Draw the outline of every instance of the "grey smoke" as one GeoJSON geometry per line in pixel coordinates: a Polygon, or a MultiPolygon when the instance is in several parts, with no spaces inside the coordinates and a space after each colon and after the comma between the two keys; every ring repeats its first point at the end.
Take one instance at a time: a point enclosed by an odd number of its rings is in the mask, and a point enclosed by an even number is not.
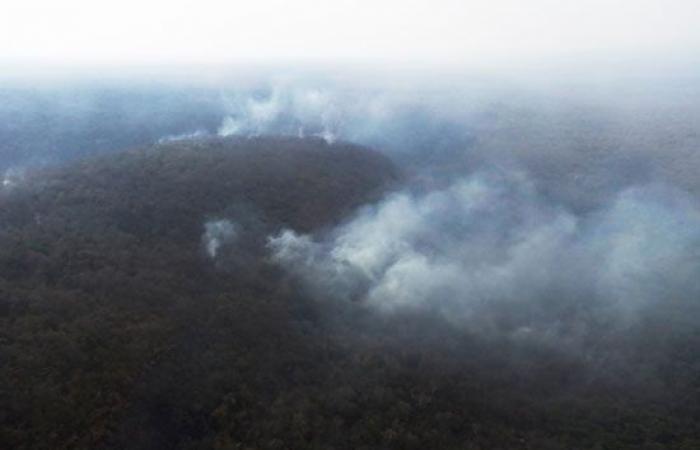
{"type": "Polygon", "coordinates": [[[322,137],[329,142],[344,140],[378,149],[412,172],[419,171],[448,180],[458,179],[467,174],[494,167],[527,171],[542,193],[580,213],[597,208],[621,190],[633,186],[657,181],[676,186],[695,195],[700,194],[700,184],[695,174],[700,166],[695,150],[700,143],[696,125],[700,114],[697,85],[691,80],[669,84],[666,79],[565,86],[556,84],[542,88],[537,83],[518,85],[494,82],[438,80],[430,84],[418,82],[392,85],[379,80],[374,84],[297,78],[281,81],[272,81],[221,95],[225,113],[219,125],[218,134],[252,136],[263,134],[322,137]]]}
{"type": "Polygon", "coordinates": [[[228,220],[224,219],[222,220],[209,221],[204,226],[205,231],[202,237],[202,241],[206,252],[209,257],[213,259],[216,258],[221,247],[225,244],[234,242],[238,236],[238,229],[237,225],[228,220]]]}
{"type": "MultiPolygon", "coordinates": [[[[535,312],[554,299],[560,309],[568,305],[627,320],[647,307],[680,298],[696,298],[700,292],[700,212],[688,194],[676,188],[655,184],[624,188],[601,207],[585,215],[576,214],[542,196],[528,176],[521,172],[491,172],[465,177],[442,189],[415,194],[407,191],[392,194],[383,201],[360,211],[354,219],[327,235],[309,236],[286,230],[269,238],[268,245],[274,260],[303,281],[311,293],[321,298],[336,300],[356,300],[381,313],[429,310],[440,314],[456,325],[485,329],[497,308],[530,308],[535,312]]],[[[551,332],[551,323],[538,324],[526,321],[511,331],[521,334],[530,333],[541,325],[551,332]]]]}
{"type": "Polygon", "coordinates": [[[25,178],[26,173],[24,169],[22,168],[11,167],[4,171],[1,188],[6,189],[11,189],[15,187],[21,183],[25,178]]]}
{"type": "Polygon", "coordinates": [[[392,71],[391,77],[355,72],[348,74],[300,74],[284,77],[268,73],[255,74],[251,83],[242,78],[218,85],[172,85],[158,89],[138,83],[89,84],[62,87],[57,85],[38,90],[10,86],[0,91],[0,137],[4,143],[0,156],[0,171],[13,166],[26,166],[43,159],[51,163],[163,141],[218,135],[254,136],[262,134],[321,137],[327,141],[346,140],[377,149],[411,172],[422,171],[449,181],[491,166],[525,169],[542,192],[580,212],[596,208],[621,189],[653,181],[675,185],[696,195],[700,194],[698,147],[699,92],[696,78],[679,76],[673,83],[668,78],[601,80],[593,73],[580,73],[578,83],[555,80],[514,81],[451,77],[437,74],[429,79],[407,79],[392,71]]]}
{"type": "Polygon", "coordinates": [[[202,129],[197,129],[195,131],[161,137],[158,141],[159,144],[187,140],[193,140],[207,137],[209,134],[206,130],[202,129]]]}
{"type": "Polygon", "coordinates": [[[256,136],[263,134],[278,134],[303,137],[308,136],[316,136],[322,138],[332,145],[340,131],[339,109],[336,102],[339,100],[331,90],[280,85],[271,87],[269,91],[242,93],[224,100],[230,114],[225,117],[218,129],[218,135],[224,137],[233,135],[256,136]]]}
{"type": "MultiPolygon", "coordinates": [[[[101,152],[147,142],[200,138],[208,134],[253,136],[263,134],[322,137],[331,143],[338,138],[372,147],[388,155],[408,175],[409,187],[358,213],[354,220],[328,234],[303,236],[291,230],[272,236],[269,242],[275,260],[304,280],[310,291],[361,302],[379,311],[434,309],[458,323],[486,323],[493,305],[538,305],[555,297],[557,304],[588,304],[628,318],[652,304],[673,297],[691,298],[698,292],[695,233],[700,192],[697,123],[700,116],[696,78],[669,82],[668,78],[620,83],[604,82],[580,86],[548,83],[523,85],[442,78],[408,81],[392,74],[391,78],[372,80],[358,73],[344,79],[303,76],[283,80],[261,76],[252,84],[221,85],[213,89],[160,91],[119,87],[67,90],[62,97],[51,89],[40,95],[23,90],[4,92],[0,113],[4,124],[0,130],[8,156],[1,156],[3,168],[17,165],[31,155],[101,152]]],[[[220,248],[238,236],[239,225],[212,220],[202,236],[206,253],[221,260],[220,248]]],[[[17,177],[5,176],[3,181],[10,186],[17,177]]],[[[537,327],[524,323],[521,331],[537,327]]]]}

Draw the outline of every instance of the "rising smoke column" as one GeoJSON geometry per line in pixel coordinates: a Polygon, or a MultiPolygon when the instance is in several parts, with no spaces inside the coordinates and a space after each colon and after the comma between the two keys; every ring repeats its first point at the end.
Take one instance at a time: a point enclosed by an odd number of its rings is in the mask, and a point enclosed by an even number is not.
{"type": "Polygon", "coordinates": [[[204,226],[205,231],[202,237],[202,241],[206,252],[209,257],[213,259],[216,258],[219,251],[223,244],[234,242],[238,235],[238,227],[229,220],[223,219],[221,220],[209,221],[204,226]]]}

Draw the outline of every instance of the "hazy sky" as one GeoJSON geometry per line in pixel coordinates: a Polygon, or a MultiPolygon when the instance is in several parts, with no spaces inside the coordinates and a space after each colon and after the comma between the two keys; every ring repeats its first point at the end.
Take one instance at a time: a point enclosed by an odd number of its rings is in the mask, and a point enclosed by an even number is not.
{"type": "Polygon", "coordinates": [[[453,65],[503,64],[517,60],[534,60],[552,58],[581,58],[612,55],[692,55],[700,50],[700,0],[317,0],[152,0],[3,0],[0,4],[0,61],[31,64],[112,64],[278,62],[402,62],[453,65]]]}

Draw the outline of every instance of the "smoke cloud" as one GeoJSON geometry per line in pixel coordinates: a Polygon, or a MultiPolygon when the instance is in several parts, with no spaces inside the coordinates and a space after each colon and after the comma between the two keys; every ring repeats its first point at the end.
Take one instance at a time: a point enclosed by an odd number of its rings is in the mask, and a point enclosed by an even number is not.
{"type": "MultiPolygon", "coordinates": [[[[630,187],[619,192],[602,207],[580,216],[538,194],[533,182],[522,172],[484,172],[460,179],[444,188],[416,193],[405,191],[390,194],[382,203],[362,209],[354,219],[327,235],[308,236],[285,230],[267,240],[273,260],[301,279],[310,292],[319,298],[357,301],[385,315],[408,310],[437,312],[453,324],[481,330],[496,329],[504,314],[513,315],[515,311],[527,311],[507,325],[508,333],[553,333],[552,327],[561,326],[562,311],[575,309],[578,321],[584,315],[608,315],[626,322],[648,306],[682,298],[696,298],[700,291],[697,275],[700,271],[700,212],[686,192],[658,184],[630,187]]],[[[566,326],[556,332],[568,335],[573,329],[566,326]]]]}
{"type": "Polygon", "coordinates": [[[212,259],[216,258],[221,247],[225,244],[235,241],[238,236],[238,228],[236,224],[224,219],[225,220],[219,220],[207,222],[204,226],[205,231],[202,237],[202,241],[207,254],[212,259]]]}
{"type": "Polygon", "coordinates": [[[2,188],[6,189],[10,189],[16,186],[24,180],[25,176],[25,169],[11,167],[4,172],[2,183],[2,188]]]}
{"type": "MultiPolygon", "coordinates": [[[[48,156],[53,161],[143,144],[219,136],[280,135],[350,141],[376,149],[391,158],[404,174],[405,185],[375,205],[368,205],[344,225],[322,234],[300,235],[294,230],[275,230],[266,242],[273,260],[300,279],[315,297],[352,300],[384,315],[404,311],[431,311],[460,326],[485,329],[507,328],[509,333],[562,332],[576,328],[561,316],[612,317],[628,320],[673,297],[689,301],[698,292],[696,252],[700,192],[697,121],[700,116],[696,78],[669,83],[667,78],[580,85],[496,82],[444,77],[429,80],[375,79],[357,74],[351,80],[329,76],[255,77],[255,82],[234,81],[220,86],[152,91],[142,87],[80,88],[32,93],[17,88],[3,92],[0,133],[8,150],[1,160],[3,169],[48,156]]],[[[241,214],[232,214],[237,223],[217,219],[207,223],[201,239],[206,253],[221,265],[237,263],[223,256],[221,248],[255,226],[247,226],[241,214]]],[[[246,242],[259,246],[259,240],[239,239],[238,256],[246,242]]],[[[16,178],[8,171],[3,183],[9,187],[16,178]]],[[[269,229],[249,233],[267,236],[269,229]]]]}
{"type": "Polygon", "coordinates": [[[328,91],[312,88],[296,88],[282,85],[273,87],[269,92],[257,91],[225,99],[225,103],[230,114],[224,118],[218,130],[218,135],[223,137],[233,135],[258,136],[262,134],[278,134],[302,137],[307,136],[318,136],[332,144],[341,130],[340,111],[336,104],[338,99],[328,91]]]}
{"type": "Polygon", "coordinates": [[[209,133],[205,130],[199,129],[192,132],[184,133],[173,135],[168,135],[161,138],[158,141],[159,144],[186,140],[192,140],[202,138],[209,136],[209,133]]]}
{"type": "Polygon", "coordinates": [[[413,92],[388,90],[375,88],[367,89],[350,85],[335,85],[327,82],[311,83],[304,79],[275,82],[231,95],[224,95],[223,102],[228,113],[223,119],[217,131],[218,136],[275,134],[300,137],[311,136],[321,137],[329,143],[339,139],[359,143],[393,153],[407,155],[424,151],[429,147],[438,152],[449,146],[461,146],[471,138],[464,130],[463,112],[457,113],[463,117],[454,116],[454,105],[450,106],[441,95],[426,98],[413,92]]]}

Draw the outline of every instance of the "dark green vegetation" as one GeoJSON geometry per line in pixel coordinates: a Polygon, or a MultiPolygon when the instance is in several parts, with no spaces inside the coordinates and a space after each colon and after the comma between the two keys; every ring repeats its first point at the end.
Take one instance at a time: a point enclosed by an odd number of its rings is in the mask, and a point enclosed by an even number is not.
{"type": "Polygon", "coordinates": [[[359,205],[374,200],[398,179],[390,163],[378,154],[345,144],[330,147],[320,140],[262,138],[181,142],[89,160],[69,167],[35,172],[21,185],[0,194],[0,448],[27,449],[421,449],[700,448],[700,363],[694,351],[700,339],[692,324],[669,333],[666,323],[680,324],[696,310],[658,314],[622,335],[611,334],[593,345],[603,348],[591,364],[581,355],[546,346],[516,344],[447,327],[439,317],[376,316],[358,304],[325,303],[309,299],[297,283],[268,261],[264,238],[286,226],[302,232],[320,231],[344,219],[359,205]],[[206,255],[201,242],[205,222],[226,217],[242,227],[240,239],[213,260],[206,255]],[[618,350],[605,352],[613,342],[618,350]]]}

